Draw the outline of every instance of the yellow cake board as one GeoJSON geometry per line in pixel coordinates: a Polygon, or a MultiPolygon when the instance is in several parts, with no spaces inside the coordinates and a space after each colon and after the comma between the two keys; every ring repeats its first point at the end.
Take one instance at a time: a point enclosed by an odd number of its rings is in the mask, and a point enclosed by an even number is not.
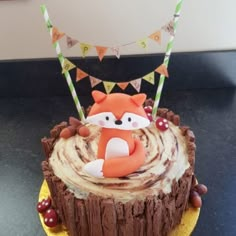
{"type": "MultiPolygon", "coordinates": [[[[200,212],[200,208],[193,208],[191,207],[185,212],[183,216],[180,224],[171,232],[169,236],[187,236],[191,235],[192,232],[196,225],[200,212]]],[[[40,219],[42,226],[44,230],[48,236],[68,236],[68,233],[66,229],[63,225],[58,225],[58,226],[54,228],[50,228],[45,225],[43,221],[43,218],[41,214],[39,214],[40,219]]],[[[41,187],[39,195],[39,200],[40,202],[43,198],[47,198],[50,194],[49,189],[45,180],[44,180],[41,187]]]]}

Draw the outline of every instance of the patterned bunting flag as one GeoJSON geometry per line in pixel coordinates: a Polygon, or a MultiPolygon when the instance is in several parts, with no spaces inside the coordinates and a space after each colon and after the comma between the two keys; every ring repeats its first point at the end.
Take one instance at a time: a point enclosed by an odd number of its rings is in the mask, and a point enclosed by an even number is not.
{"type": "Polygon", "coordinates": [[[161,31],[158,31],[154,33],[149,36],[149,38],[159,43],[160,45],[161,43],[161,31]]]}
{"type": "Polygon", "coordinates": [[[91,85],[92,88],[96,86],[97,85],[102,82],[101,80],[96,78],[92,76],[89,76],[90,81],[91,85]]]}
{"type": "Polygon", "coordinates": [[[130,83],[134,88],[137,92],[140,92],[141,87],[141,83],[142,79],[140,78],[138,79],[137,79],[130,81],[130,83]]]}
{"type": "Polygon", "coordinates": [[[85,43],[80,43],[80,46],[83,58],[84,56],[85,58],[91,48],[92,46],[92,45],[85,43]]]}
{"type": "Polygon", "coordinates": [[[76,76],[76,80],[77,82],[88,76],[88,74],[82,70],[78,68],[77,69],[76,76]]]}
{"type": "Polygon", "coordinates": [[[112,47],[111,50],[115,56],[119,59],[120,57],[120,48],[118,47],[112,47]]]}
{"type": "Polygon", "coordinates": [[[150,83],[154,85],[155,83],[155,75],[154,71],[150,73],[144,76],[143,75],[143,79],[150,83]]]}
{"type": "Polygon", "coordinates": [[[65,57],[64,63],[63,61],[62,74],[63,74],[67,71],[69,71],[76,67],[76,65],[75,65],[67,59],[65,57]]]}
{"type": "Polygon", "coordinates": [[[137,42],[137,43],[141,48],[146,49],[148,48],[147,38],[143,38],[145,39],[142,39],[138,41],[137,42]]]}
{"type": "Polygon", "coordinates": [[[107,47],[97,46],[96,45],[96,50],[100,61],[102,61],[102,60],[105,55],[108,48],[107,47]]]}
{"type": "Polygon", "coordinates": [[[62,38],[65,34],[66,33],[61,32],[55,27],[53,27],[52,30],[52,43],[54,43],[62,38]]]}
{"type": "Polygon", "coordinates": [[[129,83],[130,82],[121,82],[116,84],[123,90],[125,90],[129,83]]]}
{"type": "Polygon", "coordinates": [[[67,36],[66,40],[67,44],[67,47],[70,48],[71,48],[76,45],[79,41],[68,36],[67,36]]]}
{"type": "Polygon", "coordinates": [[[163,75],[168,78],[169,76],[167,68],[163,63],[162,65],[161,65],[157,68],[155,70],[156,72],[163,75]]]}
{"type": "Polygon", "coordinates": [[[107,94],[109,94],[112,90],[114,88],[115,84],[114,82],[107,81],[103,81],[104,87],[105,89],[107,94]]]}
{"type": "Polygon", "coordinates": [[[163,29],[163,30],[167,32],[171,35],[174,36],[174,21],[172,20],[161,28],[163,29]]]}

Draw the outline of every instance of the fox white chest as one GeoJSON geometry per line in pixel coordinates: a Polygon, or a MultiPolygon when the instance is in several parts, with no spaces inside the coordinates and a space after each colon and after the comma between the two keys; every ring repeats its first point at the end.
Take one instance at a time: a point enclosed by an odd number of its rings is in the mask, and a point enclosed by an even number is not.
{"type": "Polygon", "coordinates": [[[129,156],[129,148],[128,143],[124,140],[120,138],[111,138],[108,142],[106,147],[105,158],[106,159],[108,159],[116,157],[129,156]]]}

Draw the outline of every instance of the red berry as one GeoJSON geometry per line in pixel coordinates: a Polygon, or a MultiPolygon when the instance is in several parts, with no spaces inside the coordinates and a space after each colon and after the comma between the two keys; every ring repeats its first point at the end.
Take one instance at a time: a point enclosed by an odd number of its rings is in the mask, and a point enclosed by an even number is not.
{"type": "Polygon", "coordinates": [[[158,118],[156,121],[156,127],[161,131],[165,131],[169,128],[168,121],[166,119],[162,118],[158,118]]]}
{"type": "Polygon", "coordinates": [[[48,209],[44,215],[44,222],[46,226],[51,227],[55,227],[58,223],[58,216],[55,210],[53,209],[49,209],[49,211],[48,209]]]}
{"type": "Polygon", "coordinates": [[[152,114],[150,113],[146,113],[147,116],[150,122],[154,121],[153,120],[152,114]]]}
{"type": "Polygon", "coordinates": [[[51,206],[51,200],[49,196],[47,199],[43,199],[42,201],[38,202],[37,207],[37,211],[40,213],[42,213],[49,209],[51,206]]]}
{"type": "Polygon", "coordinates": [[[145,106],[144,109],[146,113],[152,113],[152,106],[145,106]]]}
{"type": "Polygon", "coordinates": [[[194,208],[200,208],[202,206],[202,202],[201,198],[197,192],[193,190],[190,192],[190,196],[189,199],[191,203],[194,208]]]}
{"type": "Polygon", "coordinates": [[[194,188],[194,189],[200,196],[206,194],[208,190],[206,186],[202,184],[197,184],[194,188]]]}

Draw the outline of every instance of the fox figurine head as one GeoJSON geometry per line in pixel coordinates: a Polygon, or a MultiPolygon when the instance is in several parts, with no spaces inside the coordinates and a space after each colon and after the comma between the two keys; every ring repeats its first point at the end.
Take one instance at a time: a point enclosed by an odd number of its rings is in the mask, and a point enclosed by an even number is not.
{"type": "Polygon", "coordinates": [[[146,98],[146,94],[139,94],[131,96],[126,94],[119,93],[107,94],[94,90],[96,91],[91,92],[95,102],[91,109],[87,118],[87,122],[106,128],[126,130],[132,130],[136,129],[143,128],[149,125],[150,123],[142,106],[146,98]]]}

